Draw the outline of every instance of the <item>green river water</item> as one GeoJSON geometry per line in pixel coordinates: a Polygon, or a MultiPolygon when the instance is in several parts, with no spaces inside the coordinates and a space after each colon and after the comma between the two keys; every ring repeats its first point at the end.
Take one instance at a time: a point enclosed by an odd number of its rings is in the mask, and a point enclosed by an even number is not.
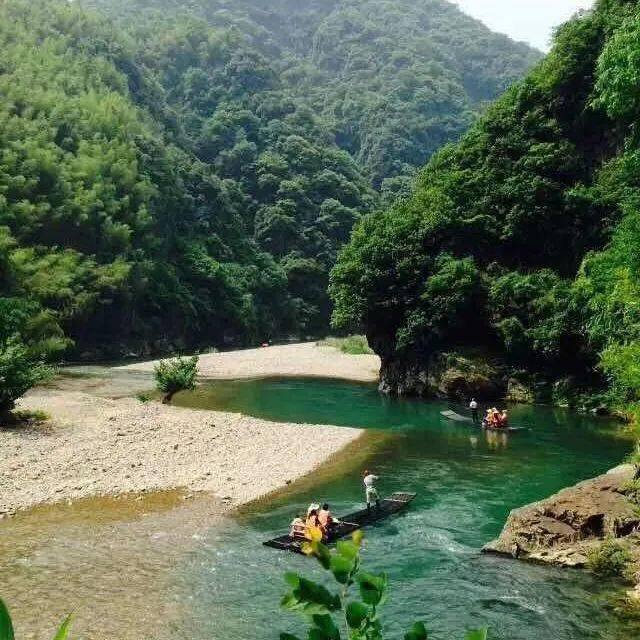
{"type": "MultiPolygon", "coordinates": [[[[620,463],[630,444],[614,436],[615,427],[604,421],[549,407],[512,406],[512,422],[529,429],[515,434],[488,434],[440,417],[446,403],[388,399],[379,395],[373,386],[321,380],[256,380],[213,383],[175,397],[176,405],[229,410],[281,421],[357,426],[371,430],[371,436],[316,475],[211,526],[204,507],[177,500],[112,516],[103,504],[100,518],[92,510],[65,518],[55,511],[0,526],[0,573],[5,575],[3,596],[16,602],[42,603],[43,611],[63,612],[75,596],[81,610],[79,628],[111,629],[110,635],[93,632],[81,637],[264,640],[277,638],[280,630],[301,630],[297,619],[279,610],[278,603],[285,590],[282,572],[295,569],[321,578],[312,560],[262,547],[262,541],[283,531],[293,516],[313,501],[329,500],[335,513],[346,513],[363,500],[359,474],[365,464],[380,476],[382,494],[404,489],[419,494],[407,513],[366,530],[365,568],[389,573],[392,594],[384,612],[388,638],[400,638],[411,620],[424,619],[435,640],[456,640],[468,629],[487,625],[494,640],[627,640],[640,635],[637,626],[618,617],[609,605],[609,593],[619,585],[596,579],[586,572],[533,565],[479,553],[482,545],[498,534],[510,509],[541,498],[620,463]],[[111,606],[116,602],[124,625],[114,622],[111,606]]],[[[40,610],[22,616],[25,630],[37,627],[40,610]]]]}
{"type": "MultiPolygon", "coordinates": [[[[561,410],[544,407],[518,406],[511,409],[512,422],[530,430],[510,435],[485,433],[440,417],[445,403],[390,399],[379,395],[374,387],[329,381],[275,380],[218,383],[178,397],[177,403],[199,407],[222,408],[276,420],[358,426],[387,432],[392,437],[380,439],[365,460],[381,477],[383,494],[402,489],[419,493],[408,513],[368,530],[364,563],[370,569],[389,572],[393,594],[385,612],[391,637],[397,637],[410,618],[424,619],[436,638],[460,638],[466,628],[487,625],[493,638],[579,640],[590,638],[628,638],[631,629],[608,613],[602,597],[607,586],[585,573],[531,565],[479,554],[482,545],[498,534],[510,509],[546,496],[563,487],[602,472],[621,461],[629,445],[614,438],[604,422],[561,410]]],[[[290,567],[309,571],[309,561],[258,546],[262,540],[280,531],[293,515],[312,501],[329,500],[336,513],[346,512],[362,500],[359,459],[354,464],[295,493],[286,494],[245,516],[239,531],[233,527],[214,559],[203,549],[184,570],[200,587],[194,605],[198,620],[207,621],[207,612],[217,611],[206,623],[215,638],[273,638],[283,619],[274,609],[282,589],[281,573],[290,567]]]]}

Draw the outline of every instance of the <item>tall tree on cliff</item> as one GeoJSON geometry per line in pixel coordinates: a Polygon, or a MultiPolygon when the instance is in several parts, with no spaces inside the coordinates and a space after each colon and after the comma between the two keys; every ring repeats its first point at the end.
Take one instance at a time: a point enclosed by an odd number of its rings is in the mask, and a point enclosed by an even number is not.
{"type": "Polygon", "coordinates": [[[551,53],[528,76],[499,99],[461,141],[438,152],[416,179],[411,195],[386,210],[367,216],[359,223],[331,275],[335,326],[363,326],[371,343],[383,359],[383,377],[391,390],[412,389],[415,371],[423,373],[435,354],[480,346],[515,370],[524,368],[552,380],[567,379],[577,390],[604,383],[597,366],[603,348],[602,366],[621,384],[640,389],[632,369],[624,365],[635,347],[625,343],[635,335],[636,325],[632,289],[638,281],[631,258],[638,246],[633,224],[638,198],[636,175],[637,146],[635,90],[637,75],[637,1],[601,0],[592,11],[579,15],[558,29],[551,53]],[[607,324],[617,325],[617,331],[607,332],[607,324]],[[627,323],[615,321],[621,313],[627,323]]]}

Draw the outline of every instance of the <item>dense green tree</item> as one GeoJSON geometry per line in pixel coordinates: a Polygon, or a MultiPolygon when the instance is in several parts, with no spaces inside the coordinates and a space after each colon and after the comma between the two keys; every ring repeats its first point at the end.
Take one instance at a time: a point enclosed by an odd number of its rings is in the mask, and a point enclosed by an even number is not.
{"type": "Polygon", "coordinates": [[[579,387],[598,385],[597,362],[624,396],[640,401],[640,378],[637,367],[639,254],[638,215],[640,202],[637,121],[639,105],[637,83],[640,48],[637,37],[639,20],[637,1],[601,0],[593,11],[577,16],[558,30],[553,50],[528,76],[499,99],[459,142],[437,153],[415,180],[411,193],[383,211],[366,216],[357,225],[349,245],[343,249],[331,277],[335,325],[364,328],[373,347],[383,356],[383,368],[406,369],[426,367],[434,354],[480,344],[516,369],[525,368],[554,380],[570,375],[579,387]]]}
{"type": "Polygon", "coordinates": [[[336,3],[249,0],[182,3],[172,0],[145,2],[44,0],[36,3],[18,0],[0,5],[0,296],[32,303],[45,310],[75,342],[75,356],[101,356],[254,342],[280,336],[325,333],[332,307],[326,292],[328,274],[355,221],[378,206],[377,186],[383,183],[385,198],[407,189],[405,174],[424,161],[438,145],[459,135],[486,98],[493,96],[537,58],[537,52],[493,34],[441,0],[423,0],[418,8],[404,0],[386,2],[355,0],[349,8],[336,3]],[[469,72],[472,56],[492,61],[487,73],[469,72]],[[402,33],[419,16],[423,31],[402,33]],[[444,43],[458,26],[462,35],[444,43]],[[283,27],[292,18],[294,29],[283,27]]]}
{"type": "MultiPolygon", "coordinates": [[[[117,37],[107,21],[66,3],[18,3],[2,4],[0,26],[1,58],[4,71],[0,80],[0,224],[6,228],[4,260],[12,267],[12,280],[2,284],[4,294],[30,297],[51,310],[77,342],[79,351],[105,345],[120,353],[129,344],[136,348],[165,348],[179,339],[185,346],[209,339],[253,340],[281,330],[288,303],[285,272],[252,242],[244,217],[247,195],[185,149],[165,138],[162,129],[149,115],[151,100],[163,96],[152,76],[136,63],[128,48],[132,44],[117,37]],[[268,296],[260,291],[270,279],[268,296]],[[262,280],[253,276],[259,264],[262,280]],[[147,109],[134,105],[141,101],[147,109]]],[[[169,112],[169,107],[155,104],[155,112],[169,112]]]]}
{"type": "Polygon", "coordinates": [[[640,184],[640,152],[637,128],[640,104],[637,88],[637,80],[640,67],[640,42],[637,37],[640,12],[636,3],[626,3],[624,12],[617,15],[598,62],[595,101],[602,106],[627,136],[622,151],[607,162],[600,171],[594,190],[599,198],[614,201],[620,205],[623,214],[610,243],[604,251],[591,253],[585,259],[575,285],[576,295],[584,304],[586,333],[592,348],[601,354],[601,367],[609,378],[617,400],[631,403],[630,407],[636,417],[640,416],[640,373],[638,357],[640,353],[640,184]]]}

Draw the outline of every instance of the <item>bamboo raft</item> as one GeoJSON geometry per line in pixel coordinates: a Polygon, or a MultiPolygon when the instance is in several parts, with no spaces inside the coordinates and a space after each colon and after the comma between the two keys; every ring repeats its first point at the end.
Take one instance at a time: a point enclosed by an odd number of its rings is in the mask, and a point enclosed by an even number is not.
{"type": "MultiPolygon", "coordinates": [[[[416,493],[398,492],[380,501],[379,507],[372,506],[370,511],[365,508],[340,518],[338,524],[331,529],[324,543],[330,543],[349,535],[358,529],[375,523],[403,510],[416,497],[416,493]]],[[[281,550],[285,550],[297,553],[302,553],[301,547],[306,538],[283,535],[262,543],[266,546],[281,550]]]]}
{"type": "Polygon", "coordinates": [[[470,423],[474,426],[485,430],[503,432],[512,432],[521,431],[525,429],[524,427],[513,426],[497,427],[486,426],[481,423],[474,423],[471,417],[461,415],[452,410],[440,411],[442,416],[450,420],[458,422],[470,423]]]}

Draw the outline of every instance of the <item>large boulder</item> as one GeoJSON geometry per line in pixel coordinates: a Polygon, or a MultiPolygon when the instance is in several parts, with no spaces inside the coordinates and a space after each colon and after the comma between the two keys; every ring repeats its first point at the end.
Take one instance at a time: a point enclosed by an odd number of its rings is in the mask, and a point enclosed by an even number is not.
{"type": "Polygon", "coordinates": [[[507,391],[505,399],[510,402],[528,404],[534,403],[536,399],[535,395],[535,391],[531,385],[521,379],[514,377],[510,377],[507,382],[507,391]]]}
{"type": "Polygon", "coordinates": [[[406,362],[393,358],[382,357],[382,364],[380,374],[380,390],[385,393],[400,395],[413,395],[463,401],[467,401],[471,396],[481,400],[495,400],[504,398],[507,388],[507,379],[503,366],[484,357],[454,353],[437,353],[423,361],[406,362]]]}
{"type": "Polygon", "coordinates": [[[563,490],[547,499],[513,510],[510,514],[500,536],[482,549],[486,552],[510,555],[517,558],[569,566],[581,566],[586,563],[588,552],[606,539],[617,539],[625,544],[634,555],[640,556],[639,532],[640,528],[640,516],[636,505],[624,495],[625,487],[634,477],[634,468],[630,465],[622,465],[605,474],[563,490]]]}

